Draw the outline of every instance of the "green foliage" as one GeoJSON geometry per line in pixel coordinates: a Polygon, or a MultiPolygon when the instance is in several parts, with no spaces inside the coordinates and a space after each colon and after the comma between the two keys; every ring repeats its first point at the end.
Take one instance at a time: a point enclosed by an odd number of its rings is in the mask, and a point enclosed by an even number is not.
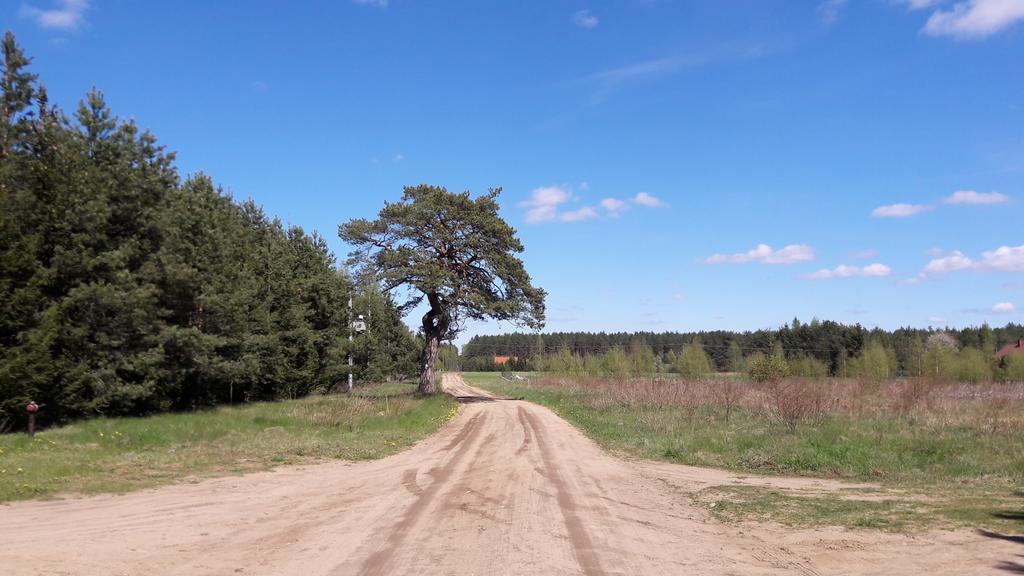
{"type": "Polygon", "coordinates": [[[810,356],[798,356],[787,361],[789,371],[789,375],[802,378],[826,378],[829,374],[828,367],[825,363],[810,356]]]}
{"type": "Polygon", "coordinates": [[[406,311],[426,299],[430,307],[421,320],[425,340],[420,392],[434,392],[434,370],[441,341],[453,338],[467,320],[497,319],[522,324],[535,329],[543,328],[545,291],[533,285],[518,255],[524,249],[513,228],[500,217],[497,199],[500,187],[474,199],[468,192],[452,193],[441,187],[420,185],[405,188],[401,201],[386,204],[376,220],[354,219],[339,226],[339,237],[355,247],[348,263],[363,266],[382,281],[385,293],[404,288],[406,297],[400,308],[406,311]]]}
{"type": "Polygon", "coordinates": [[[866,346],[859,356],[849,361],[848,376],[856,377],[875,382],[887,380],[895,376],[896,368],[896,359],[894,354],[880,343],[873,341],[866,346]]]}
{"type": "Polygon", "coordinates": [[[777,382],[786,377],[789,373],[789,368],[787,363],[783,356],[777,351],[770,354],[766,354],[756,353],[748,359],[748,375],[752,381],[761,383],[772,382],[777,382]]]}
{"type": "Polygon", "coordinates": [[[1013,382],[1024,382],[1024,354],[1017,353],[1008,355],[1003,360],[1003,365],[1001,370],[1002,374],[1002,379],[1013,382]]]}
{"type": "MultiPolygon", "coordinates": [[[[0,428],[23,425],[25,403],[31,398],[45,405],[41,417],[44,424],[89,415],[133,415],[241,401],[300,397],[314,390],[329,390],[348,373],[344,355],[348,331],[345,304],[348,295],[371,294],[339,272],[323,238],[268,217],[252,202],[236,203],[201,173],[182,182],[173,164],[174,154],[166,153],[151,134],[113,115],[99,90],[88,93],[71,119],[46,104],[45,93],[24,69],[27,62],[9,33],[4,39],[3,112],[0,121],[0,300],[6,304],[0,310],[0,428]]],[[[386,346],[364,341],[366,377],[381,378],[408,370],[412,339],[391,302],[378,296],[375,301],[374,337],[386,338],[386,346]]]]}
{"type": "Polygon", "coordinates": [[[986,381],[990,381],[992,378],[991,356],[981,350],[972,348],[965,348],[959,351],[957,360],[956,379],[961,382],[968,382],[973,383],[986,381]]]}
{"type": "Polygon", "coordinates": [[[712,373],[712,368],[708,357],[703,347],[698,341],[685,346],[677,357],[673,366],[676,372],[685,377],[699,377],[708,375],[712,373]]]}

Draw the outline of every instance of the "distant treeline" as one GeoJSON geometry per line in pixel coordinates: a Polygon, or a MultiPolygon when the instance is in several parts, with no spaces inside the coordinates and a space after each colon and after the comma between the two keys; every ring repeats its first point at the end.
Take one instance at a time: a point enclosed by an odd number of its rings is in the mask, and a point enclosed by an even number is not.
{"type": "Polygon", "coordinates": [[[367,283],[360,289],[336,264],[323,238],[268,217],[253,201],[235,202],[202,174],[181,180],[168,154],[151,134],[113,116],[99,91],[91,91],[71,118],[48,103],[45,90],[25,67],[28,63],[9,32],[4,38],[0,122],[0,318],[0,430],[24,420],[24,404],[32,399],[44,405],[41,415],[47,422],[87,415],[133,415],[239,401],[295,397],[338,385],[347,377],[348,297],[355,296],[358,313],[369,316],[370,331],[355,341],[357,376],[376,379],[417,371],[415,341],[392,302],[367,283]]]}
{"type": "Polygon", "coordinates": [[[977,374],[966,380],[983,380],[998,377],[1006,362],[996,362],[993,357],[998,348],[1024,337],[1024,326],[1011,323],[1001,328],[981,327],[942,330],[906,328],[890,331],[816,320],[806,323],[796,319],[779,329],[742,332],[722,331],[680,332],[592,333],[588,332],[536,334],[515,333],[496,336],[475,336],[464,346],[460,359],[461,369],[473,371],[552,369],[577,363],[581,370],[607,372],[610,366],[631,366],[630,372],[692,372],[702,365],[696,352],[706,359],[708,371],[747,372],[752,360],[773,357],[784,360],[787,373],[803,376],[847,376],[883,373],[893,375],[936,375],[959,379],[962,373],[977,374]],[[496,364],[495,357],[511,357],[506,363],[496,364]]]}

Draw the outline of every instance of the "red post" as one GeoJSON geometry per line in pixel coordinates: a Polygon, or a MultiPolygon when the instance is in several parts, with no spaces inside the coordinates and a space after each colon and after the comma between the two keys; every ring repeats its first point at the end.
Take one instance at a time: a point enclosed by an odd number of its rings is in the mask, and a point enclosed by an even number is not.
{"type": "Polygon", "coordinates": [[[39,410],[39,406],[33,401],[30,401],[26,406],[26,410],[28,413],[28,428],[27,432],[30,437],[34,436],[35,431],[36,419],[36,414],[39,410]]]}

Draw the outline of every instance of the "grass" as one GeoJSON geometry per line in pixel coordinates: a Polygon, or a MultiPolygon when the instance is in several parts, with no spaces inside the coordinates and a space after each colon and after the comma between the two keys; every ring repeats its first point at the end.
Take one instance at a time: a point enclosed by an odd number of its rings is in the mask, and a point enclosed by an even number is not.
{"type": "MultiPolygon", "coordinates": [[[[504,395],[521,397],[553,409],[605,448],[625,455],[762,474],[795,475],[865,481],[880,486],[880,492],[808,495],[752,486],[718,486],[686,494],[721,520],[768,520],[796,526],[830,525],[906,530],[933,527],[977,527],[1015,532],[1024,531],[1024,401],[1019,388],[980,387],[967,395],[958,386],[907,392],[903,384],[880,385],[845,382],[808,383],[828,392],[812,412],[780,408],[769,390],[752,385],[724,402],[720,382],[688,383],[535,377],[529,382],[507,382],[494,373],[464,374],[470,383],[504,395]],[[802,413],[802,418],[785,419],[787,413],[802,413]],[[731,404],[727,420],[724,403],[731,404]]],[[[798,390],[801,402],[813,396],[808,390],[798,390]]]]}
{"type": "Polygon", "coordinates": [[[414,394],[415,385],[395,382],[359,389],[351,395],[314,396],[292,401],[258,403],[191,413],[165,414],[140,418],[97,418],[38,433],[33,439],[21,434],[0,436],[0,502],[67,494],[116,493],[173,482],[187,477],[197,478],[264,470],[279,465],[312,462],[324,459],[361,460],[379,458],[402,450],[435,431],[456,414],[456,403],[446,396],[421,397],[414,394]]]}

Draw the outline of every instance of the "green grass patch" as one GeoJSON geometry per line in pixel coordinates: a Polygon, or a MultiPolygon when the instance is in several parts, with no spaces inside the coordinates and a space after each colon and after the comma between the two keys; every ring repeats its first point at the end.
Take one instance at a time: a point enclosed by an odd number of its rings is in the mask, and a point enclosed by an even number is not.
{"type": "MultiPolygon", "coordinates": [[[[548,407],[572,423],[607,450],[632,456],[770,475],[799,475],[878,483],[886,496],[864,500],[852,495],[803,496],[753,487],[715,487],[730,494],[723,508],[712,511],[722,519],[762,519],[802,525],[834,525],[898,530],[932,526],[969,526],[1024,533],[1024,434],[1019,430],[987,430],[984,426],[950,425],[911,416],[830,414],[812,423],[792,427],[761,413],[733,410],[727,422],[723,408],[711,404],[688,408],[668,406],[615,404],[579,388],[559,387],[504,381],[497,374],[475,373],[463,375],[469,383],[503,395],[523,398],[548,407]]],[[[707,494],[693,496],[703,500],[707,494]]]]}
{"type": "Polygon", "coordinates": [[[395,383],[358,389],[351,395],[314,396],[292,401],[258,403],[189,413],[165,414],[140,418],[97,418],[39,432],[33,439],[21,434],[0,436],[0,502],[69,493],[82,494],[127,491],[171,482],[186,477],[206,477],[263,470],[277,465],[312,462],[322,459],[364,460],[383,457],[402,450],[430,434],[454,416],[458,405],[444,394],[426,398],[414,394],[415,384],[395,383]]]}

